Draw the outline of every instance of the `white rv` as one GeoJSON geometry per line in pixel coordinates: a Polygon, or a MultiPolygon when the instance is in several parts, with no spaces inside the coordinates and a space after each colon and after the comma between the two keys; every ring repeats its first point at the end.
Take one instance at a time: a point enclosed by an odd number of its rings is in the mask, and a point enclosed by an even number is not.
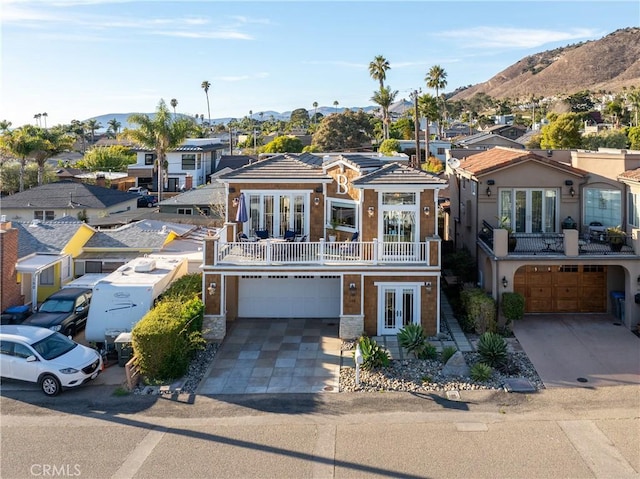
{"type": "Polygon", "coordinates": [[[130,332],[135,324],[153,307],[155,301],[170,285],[174,281],[187,273],[187,260],[183,258],[142,257],[129,262],[96,283],[93,289],[93,295],[86,324],[85,335],[87,341],[101,343],[112,343],[121,332],[130,332]]]}

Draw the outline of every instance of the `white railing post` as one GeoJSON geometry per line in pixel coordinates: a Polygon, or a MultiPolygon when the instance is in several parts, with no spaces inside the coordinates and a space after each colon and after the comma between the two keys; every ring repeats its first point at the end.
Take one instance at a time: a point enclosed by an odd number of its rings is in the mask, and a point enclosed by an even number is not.
{"type": "Polygon", "coordinates": [[[379,256],[379,251],[378,242],[377,238],[373,238],[373,257],[372,255],[373,264],[378,264],[379,256]]]}
{"type": "Polygon", "coordinates": [[[320,244],[319,249],[319,255],[320,263],[323,264],[325,263],[325,240],[324,238],[320,238],[319,240],[320,244]]]}

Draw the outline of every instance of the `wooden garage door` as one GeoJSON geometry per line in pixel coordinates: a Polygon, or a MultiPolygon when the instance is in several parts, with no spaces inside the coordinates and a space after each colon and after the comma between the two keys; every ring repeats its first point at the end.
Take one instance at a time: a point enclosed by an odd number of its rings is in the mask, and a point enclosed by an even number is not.
{"type": "Polygon", "coordinates": [[[606,274],[606,266],[588,265],[537,265],[523,267],[518,270],[514,278],[514,290],[522,294],[525,298],[525,311],[529,313],[566,312],[606,312],[607,303],[606,274]]]}

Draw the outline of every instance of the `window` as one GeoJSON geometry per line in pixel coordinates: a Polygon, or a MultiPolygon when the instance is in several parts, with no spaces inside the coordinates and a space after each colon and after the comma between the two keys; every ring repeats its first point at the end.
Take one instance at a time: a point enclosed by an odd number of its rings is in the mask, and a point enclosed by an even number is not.
{"type": "Polygon", "coordinates": [[[309,198],[309,192],[289,192],[269,191],[267,192],[255,192],[248,195],[248,213],[249,217],[247,234],[260,230],[267,230],[270,236],[283,237],[286,230],[294,231],[297,235],[303,235],[308,232],[308,219],[306,214],[308,210],[309,198]]]}
{"type": "Polygon", "coordinates": [[[357,212],[356,203],[342,200],[338,201],[329,199],[330,214],[328,215],[329,223],[336,222],[338,226],[346,229],[355,231],[357,228],[357,212]]]}
{"type": "Polygon", "coordinates": [[[636,193],[628,192],[628,221],[629,225],[636,227],[640,226],[640,194],[636,193]]]}
{"type": "Polygon", "coordinates": [[[499,189],[499,204],[498,219],[506,219],[503,226],[509,226],[514,232],[534,233],[558,231],[558,203],[559,199],[558,189],[499,189]]]}
{"type": "Polygon", "coordinates": [[[40,285],[53,285],[54,283],[54,266],[50,266],[52,267],[47,268],[40,273],[40,285]]]}
{"type": "Polygon", "coordinates": [[[177,208],[177,214],[184,215],[193,215],[193,209],[191,208],[177,208]]]}
{"type": "Polygon", "coordinates": [[[416,193],[382,193],[382,205],[416,205],[416,193]]]}
{"type": "Polygon", "coordinates": [[[42,221],[51,221],[55,219],[55,214],[53,210],[35,210],[34,213],[34,219],[42,221]]]}
{"type": "Polygon", "coordinates": [[[196,155],[194,154],[183,154],[182,157],[182,170],[195,170],[196,168],[196,155]]]}
{"type": "Polygon", "coordinates": [[[437,150],[437,155],[444,155],[445,153],[445,148],[441,147],[438,147],[437,150]]]}
{"type": "Polygon", "coordinates": [[[14,354],[14,356],[25,359],[35,354],[26,346],[19,343],[15,343],[14,354]]]}
{"type": "Polygon", "coordinates": [[[622,198],[621,191],[617,190],[587,187],[584,191],[584,224],[589,224],[592,222],[598,222],[607,227],[621,225],[622,223],[622,198]]]}
{"type": "Polygon", "coordinates": [[[146,153],[144,156],[144,164],[147,165],[153,165],[155,160],[156,155],[152,153],[146,153]]]}
{"type": "Polygon", "coordinates": [[[103,271],[102,266],[102,262],[100,261],[86,261],[85,264],[85,273],[102,273],[103,271]]]}

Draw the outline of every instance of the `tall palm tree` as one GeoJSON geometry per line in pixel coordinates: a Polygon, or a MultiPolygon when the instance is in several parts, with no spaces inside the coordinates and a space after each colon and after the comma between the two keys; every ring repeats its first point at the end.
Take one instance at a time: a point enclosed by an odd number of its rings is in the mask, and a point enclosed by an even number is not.
{"type": "MultiPolygon", "coordinates": [[[[442,67],[438,65],[433,65],[430,69],[425,78],[425,82],[429,88],[435,89],[436,93],[435,97],[439,99],[439,90],[446,87],[447,83],[447,73],[442,67]]],[[[442,138],[442,115],[444,112],[444,107],[441,112],[439,132],[442,138]]]]}
{"type": "Polygon", "coordinates": [[[317,123],[317,112],[318,102],[316,101],[313,102],[314,112],[314,124],[317,123]]]}
{"type": "Polygon", "coordinates": [[[59,129],[52,128],[51,130],[39,128],[33,132],[39,139],[38,143],[39,147],[32,152],[32,156],[38,166],[37,180],[40,187],[43,183],[44,179],[44,171],[47,160],[52,157],[58,154],[72,149],[74,142],[74,137],[59,129]]]}
{"type": "Polygon", "coordinates": [[[170,113],[165,101],[161,99],[158,105],[153,120],[147,114],[132,114],[127,122],[138,125],[137,129],[125,129],[126,136],[143,147],[154,150],[156,154],[155,167],[157,171],[158,185],[158,201],[162,200],[163,183],[166,165],[166,152],[176,148],[195,131],[196,125],[191,119],[183,118],[172,121],[170,113]]]}
{"type": "Polygon", "coordinates": [[[98,122],[98,121],[94,119],[91,119],[86,122],[86,128],[90,131],[91,135],[91,142],[93,145],[95,138],[95,131],[101,128],[102,128],[102,124],[98,122]]]}
{"type": "Polygon", "coordinates": [[[627,99],[635,112],[635,127],[639,126],[638,123],[638,113],[640,109],[640,90],[632,89],[627,95],[627,99]]]}
{"type": "Polygon", "coordinates": [[[418,99],[418,108],[419,114],[423,115],[426,119],[425,138],[425,159],[428,163],[429,155],[430,127],[430,122],[438,119],[439,115],[439,110],[437,100],[435,97],[429,94],[422,94],[418,99]]]}
{"type": "Polygon", "coordinates": [[[3,120],[1,121],[0,122],[0,132],[2,132],[3,133],[8,131],[12,124],[13,123],[7,120],[3,120]]]}
{"type": "Polygon", "coordinates": [[[379,91],[375,91],[371,99],[371,100],[380,106],[382,110],[383,124],[383,133],[384,139],[387,139],[389,135],[389,116],[388,112],[389,108],[394,101],[397,96],[398,91],[393,91],[388,87],[382,87],[379,91]]]}
{"type": "Polygon", "coordinates": [[[211,86],[210,82],[205,80],[201,83],[201,87],[204,91],[206,96],[207,102],[208,116],[208,120],[209,124],[211,123],[210,112],[210,106],[209,101],[208,92],[211,86]]]}
{"type": "Polygon", "coordinates": [[[170,101],[170,104],[174,111],[174,120],[176,116],[176,108],[178,104],[178,102],[176,98],[172,98],[170,101]]]}
{"type": "Polygon", "coordinates": [[[36,127],[29,124],[11,131],[6,131],[0,138],[0,151],[1,151],[17,159],[20,163],[19,182],[19,192],[24,191],[24,179],[27,160],[32,156],[34,152],[41,148],[42,139],[35,134],[36,127]]]}
{"type": "Polygon", "coordinates": [[[49,113],[45,112],[41,114],[44,119],[44,126],[45,130],[47,128],[47,124],[46,119],[47,121],[48,114],[49,113]]]}
{"type": "Polygon", "coordinates": [[[114,137],[117,137],[118,134],[121,126],[122,126],[120,122],[115,118],[113,118],[107,122],[108,126],[108,129],[113,132],[114,137]]]}
{"type": "Polygon", "coordinates": [[[40,120],[42,115],[39,113],[34,115],[34,119],[36,120],[36,126],[40,126],[40,120]]]}
{"type": "Polygon", "coordinates": [[[369,65],[369,73],[371,77],[375,80],[379,81],[381,90],[384,86],[384,81],[386,78],[386,72],[391,68],[389,62],[381,55],[377,55],[374,59],[369,65]]]}
{"type": "Polygon", "coordinates": [[[333,103],[333,105],[335,109],[335,113],[337,114],[337,108],[339,104],[339,103],[336,99],[333,103]]]}
{"type": "Polygon", "coordinates": [[[82,153],[84,154],[86,150],[86,124],[75,119],[71,121],[71,132],[75,134],[77,138],[82,141],[82,153]]]}

